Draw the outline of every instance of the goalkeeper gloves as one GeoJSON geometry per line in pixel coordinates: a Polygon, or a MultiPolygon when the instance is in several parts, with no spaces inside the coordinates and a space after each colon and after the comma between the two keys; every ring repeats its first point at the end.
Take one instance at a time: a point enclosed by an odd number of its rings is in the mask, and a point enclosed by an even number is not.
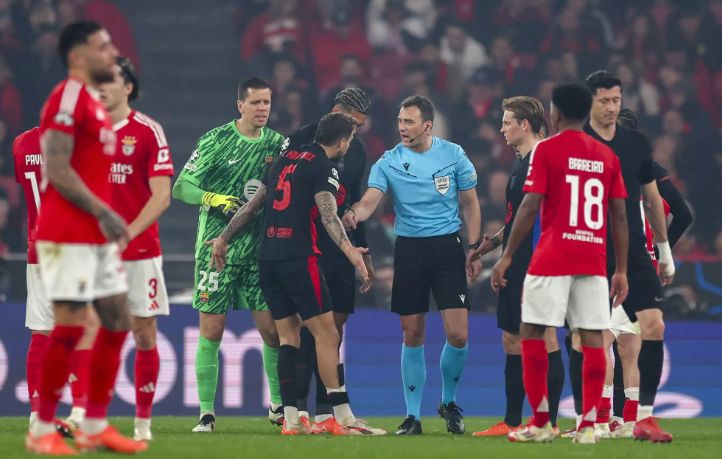
{"type": "Polygon", "coordinates": [[[233,196],[223,195],[210,192],[207,192],[202,196],[201,203],[206,209],[213,208],[218,208],[226,215],[233,215],[239,210],[243,203],[240,199],[233,196]]]}

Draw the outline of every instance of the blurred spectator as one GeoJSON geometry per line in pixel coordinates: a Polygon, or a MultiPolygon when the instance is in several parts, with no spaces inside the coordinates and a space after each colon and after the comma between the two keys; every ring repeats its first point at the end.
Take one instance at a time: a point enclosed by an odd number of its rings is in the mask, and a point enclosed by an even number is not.
{"type": "Polygon", "coordinates": [[[493,24],[497,30],[503,30],[506,36],[510,37],[515,49],[521,52],[529,52],[536,53],[541,42],[546,34],[551,17],[551,1],[539,0],[502,0],[493,15],[493,24]]]}
{"type": "Polygon", "coordinates": [[[329,107],[333,106],[333,100],[336,94],[343,89],[357,87],[362,89],[376,102],[373,88],[366,84],[366,72],[364,63],[356,55],[350,54],[341,58],[340,69],[340,85],[328,90],[324,99],[323,107],[329,107]]]}
{"type": "Polygon", "coordinates": [[[636,73],[631,64],[624,62],[614,68],[614,74],[621,80],[623,89],[623,106],[635,112],[641,125],[648,128],[658,126],[660,113],[660,94],[656,87],[652,84],[646,81],[636,73]]]}
{"type": "Polygon", "coordinates": [[[233,19],[234,29],[239,37],[246,31],[249,25],[254,19],[267,11],[269,7],[269,0],[236,0],[233,19]]]}
{"type": "Polygon", "coordinates": [[[241,40],[241,61],[250,61],[258,53],[268,53],[272,54],[283,53],[290,53],[300,62],[306,62],[306,40],[299,16],[299,9],[298,0],[270,0],[268,12],[255,17],[246,28],[241,40]]]}
{"type": "MultiPolygon", "coordinates": [[[[430,85],[430,80],[427,67],[423,62],[413,62],[406,65],[405,71],[397,103],[393,108],[397,108],[402,100],[409,96],[416,95],[421,95],[428,98],[433,101],[436,109],[433,127],[433,134],[438,137],[444,138],[448,138],[449,128],[447,118],[445,114],[449,112],[449,107],[443,95],[430,85]]],[[[394,136],[396,131],[396,126],[394,123],[394,136]]]]}
{"type": "Polygon", "coordinates": [[[490,174],[488,181],[488,191],[483,199],[482,214],[485,220],[490,221],[499,221],[504,222],[506,217],[506,190],[509,174],[503,171],[496,171],[490,174]]]}
{"type": "Polygon", "coordinates": [[[19,133],[23,125],[23,107],[20,94],[13,82],[11,71],[4,56],[0,53],[0,118],[6,123],[9,133],[13,136],[19,133]]]}
{"type": "Polygon", "coordinates": [[[586,30],[582,25],[579,13],[572,8],[566,7],[555,16],[555,22],[542,42],[539,49],[543,54],[552,54],[570,51],[578,56],[581,70],[585,75],[597,67],[599,62],[604,59],[603,55],[605,48],[603,39],[592,31],[586,30]]]}
{"type": "Polygon", "coordinates": [[[371,0],[368,7],[367,23],[369,44],[376,50],[392,52],[396,54],[405,55],[419,50],[434,23],[434,5],[432,0],[371,0]]]}
{"type": "Polygon", "coordinates": [[[633,17],[630,27],[625,28],[622,33],[626,35],[624,39],[624,49],[628,57],[632,59],[639,64],[644,77],[654,79],[654,72],[659,63],[663,42],[658,33],[654,33],[655,25],[651,16],[646,13],[640,13],[633,17]]]}
{"type": "Polygon", "coordinates": [[[18,61],[15,71],[15,80],[21,93],[24,106],[24,128],[28,129],[39,123],[40,111],[45,100],[53,87],[65,77],[66,72],[57,52],[58,33],[54,28],[47,26],[39,29],[32,47],[26,51],[18,61]]]}
{"type": "Polygon", "coordinates": [[[440,51],[440,58],[449,67],[449,84],[448,88],[453,98],[460,96],[463,85],[470,78],[474,71],[480,67],[490,64],[490,60],[483,45],[471,37],[467,32],[464,26],[459,23],[451,23],[446,26],[444,35],[441,40],[440,51]]]}
{"type": "MultiPolygon", "coordinates": [[[[471,78],[466,95],[454,111],[454,119],[452,125],[452,137],[456,143],[463,145],[468,143],[482,121],[487,121],[499,127],[503,113],[501,107],[501,100],[503,91],[501,77],[495,70],[482,68],[476,71],[471,78]]],[[[495,134],[494,139],[499,136],[495,134]]]]}
{"type": "Polygon", "coordinates": [[[13,6],[14,0],[0,0],[0,53],[12,54],[20,51],[22,44],[20,34],[14,16],[13,6]]]}
{"type": "Polygon", "coordinates": [[[441,60],[439,46],[433,41],[427,41],[422,46],[419,56],[426,67],[429,77],[429,82],[435,90],[445,94],[448,88],[448,74],[449,70],[447,64],[441,60]]]}
{"type": "Polygon", "coordinates": [[[33,36],[41,30],[48,27],[57,27],[59,22],[57,13],[50,2],[38,1],[33,4],[28,14],[29,23],[33,36]]]}
{"type": "Polygon", "coordinates": [[[504,85],[508,92],[520,94],[528,92],[532,84],[532,80],[527,67],[532,65],[532,62],[524,63],[520,57],[515,52],[511,40],[506,37],[503,36],[495,38],[491,43],[490,48],[490,56],[491,60],[490,67],[496,70],[502,77],[504,85]]]}
{"type": "Polygon", "coordinates": [[[341,82],[341,62],[345,56],[353,55],[362,63],[367,63],[371,56],[371,49],[366,37],[364,18],[353,14],[353,7],[350,2],[342,1],[333,2],[318,0],[318,12],[317,25],[312,20],[309,26],[310,38],[313,44],[311,50],[313,65],[313,71],[319,90],[325,94],[332,88],[341,82]]]}
{"type": "MultiPolygon", "coordinates": [[[[301,71],[299,63],[295,60],[293,56],[285,54],[286,55],[278,55],[274,60],[271,71],[270,83],[273,91],[273,98],[282,99],[288,91],[299,91],[302,99],[303,104],[307,107],[304,111],[308,116],[314,116],[315,114],[313,110],[316,100],[315,92],[312,84],[303,72],[301,71]]],[[[273,118],[273,111],[271,115],[273,118]]]]}
{"type": "Polygon", "coordinates": [[[6,123],[0,118],[0,177],[14,177],[14,168],[12,152],[12,145],[13,137],[11,137],[8,131],[6,123]]]}

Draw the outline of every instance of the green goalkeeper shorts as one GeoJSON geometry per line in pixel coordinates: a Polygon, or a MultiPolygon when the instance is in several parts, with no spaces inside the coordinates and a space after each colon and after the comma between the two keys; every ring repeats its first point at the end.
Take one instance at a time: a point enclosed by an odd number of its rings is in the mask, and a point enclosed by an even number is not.
{"type": "Polygon", "coordinates": [[[258,263],[239,265],[226,265],[221,272],[208,270],[208,260],[195,260],[194,286],[193,308],[201,312],[212,314],[226,314],[229,308],[234,310],[245,309],[253,311],[267,311],[268,307],[261,291],[259,280],[258,263]]]}

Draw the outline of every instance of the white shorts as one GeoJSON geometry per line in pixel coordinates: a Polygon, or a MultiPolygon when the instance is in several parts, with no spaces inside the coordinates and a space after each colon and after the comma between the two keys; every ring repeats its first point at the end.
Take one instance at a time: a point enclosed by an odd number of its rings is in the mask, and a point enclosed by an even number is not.
{"type": "Polygon", "coordinates": [[[565,319],[571,330],[583,329],[590,330],[604,330],[610,328],[609,294],[608,283],[606,277],[600,276],[537,276],[527,274],[524,281],[521,314],[522,323],[559,327],[564,326],[565,319]]]}
{"type": "Polygon", "coordinates": [[[57,243],[44,241],[37,243],[38,258],[43,284],[50,301],[90,302],[96,299],[105,298],[127,292],[126,276],[121,262],[118,244],[110,243],[101,245],[72,243],[57,243]]]}
{"type": "Polygon", "coordinates": [[[54,315],[52,305],[47,296],[41,279],[40,268],[38,264],[27,264],[26,271],[27,298],[26,307],[26,316],[25,325],[28,329],[36,331],[48,331],[53,329],[54,325],[54,315]]]}
{"type": "Polygon", "coordinates": [[[140,260],[123,261],[128,283],[128,302],[131,315],[138,317],[153,317],[161,315],[169,315],[169,305],[167,292],[162,269],[162,255],[158,257],[140,260]]]}
{"type": "Polygon", "coordinates": [[[615,337],[616,338],[623,334],[641,335],[641,329],[638,321],[632,323],[621,304],[620,306],[612,309],[611,316],[611,323],[610,330],[615,337]]]}

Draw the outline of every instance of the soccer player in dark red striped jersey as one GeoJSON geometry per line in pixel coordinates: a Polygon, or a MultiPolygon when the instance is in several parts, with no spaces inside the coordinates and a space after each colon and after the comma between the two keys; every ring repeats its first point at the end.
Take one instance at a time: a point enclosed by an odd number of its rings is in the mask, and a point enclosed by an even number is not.
{"type": "Polygon", "coordinates": [[[299,416],[297,404],[296,369],[301,326],[305,325],[314,335],[319,371],[334,411],[334,426],[329,430],[336,435],[384,435],[386,431],[370,427],[351,412],[338,353],[339,336],[335,325],[327,287],[318,263],[316,220],[320,218],[329,236],[357,270],[357,274],[364,283],[360,290],[367,291],[369,279],[363,257],[368,249],[354,247],[349,240],[337,212],[336,196],[339,186],[339,175],[333,160],[340,159],[346,152],[353,137],[355,124],[351,118],[339,113],[325,115],[318,124],[313,144],[298,150],[287,151],[277,159],[253,198],[237,212],[218,238],[207,242],[213,246],[211,262],[220,270],[224,267],[228,243],[251,219],[261,207],[265,207],[265,221],[259,256],[260,285],[276,324],[281,344],[278,362],[278,371],[285,417],[282,435],[311,434],[310,424],[299,416]]]}
{"type": "MultiPolygon", "coordinates": [[[[664,350],[664,331],[662,286],[670,284],[674,278],[675,268],[667,233],[666,221],[661,197],[654,178],[651,143],[642,133],[619,125],[617,121],[621,107],[622,95],[621,80],[605,71],[599,71],[587,76],[586,83],[593,96],[593,104],[585,131],[611,148],[622,163],[622,171],[629,195],[626,204],[629,223],[629,235],[628,274],[630,286],[630,294],[623,306],[631,322],[639,321],[642,342],[638,360],[640,375],[639,405],[634,435],[638,439],[659,442],[671,442],[672,436],[661,429],[652,413],[654,402],[662,371],[664,350]],[[660,255],[658,273],[654,267],[646,249],[646,243],[640,210],[640,190],[660,255]]],[[[579,367],[570,361],[570,369],[579,367]]],[[[578,352],[569,358],[579,358],[578,352]]]]}

